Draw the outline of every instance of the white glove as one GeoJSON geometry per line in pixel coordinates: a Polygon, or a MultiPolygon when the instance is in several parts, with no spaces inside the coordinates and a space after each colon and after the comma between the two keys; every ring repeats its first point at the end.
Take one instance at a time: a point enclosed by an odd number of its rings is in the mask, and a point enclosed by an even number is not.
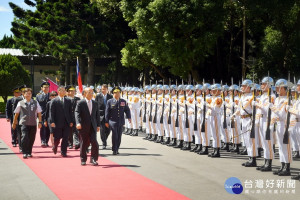
{"type": "Polygon", "coordinates": [[[286,106],[286,110],[288,113],[291,108],[291,106],[287,105],[286,106]]]}
{"type": "Polygon", "coordinates": [[[273,103],[269,103],[268,107],[270,108],[274,107],[274,104],[273,103]]]}
{"type": "Polygon", "coordinates": [[[252,107],[256,106],[256,101],[252,101],[252,107]]]}

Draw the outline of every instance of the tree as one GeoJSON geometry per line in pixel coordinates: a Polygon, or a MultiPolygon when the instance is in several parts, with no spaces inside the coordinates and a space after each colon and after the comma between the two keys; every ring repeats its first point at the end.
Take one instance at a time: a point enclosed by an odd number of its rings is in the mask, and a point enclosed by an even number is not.
{"type": "Polygon", "coordinates": [[[16,44],[12,36],[6,36],[6,34],[5,34],[2,39],[1,41],[0,39],[0,48],[17,48],[16,44]]]}
{"type": "Polygon", "coordinates": [[[5,104],[7,101],[7,97],[12,94],[12,92],[13,88],[17,87],[23,84],[25,84],[30,87],[31,85],[31,80],[29,74],[29,73],[22,65],[19,59],[18,58],[11,55],[0,55],[0,86],[1,84],[0,90],[0,94],[4,100],[5,104]]]}

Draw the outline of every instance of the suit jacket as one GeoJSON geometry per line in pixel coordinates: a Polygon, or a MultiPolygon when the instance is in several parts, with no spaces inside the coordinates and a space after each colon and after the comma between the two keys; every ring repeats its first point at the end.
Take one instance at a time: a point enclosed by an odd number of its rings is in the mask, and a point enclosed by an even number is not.
{"type": "Polygon", "coordinates": [[[77,105],[78,101],[80,101],[80,98],[75,96],[74,98],[67,97],[71,100],[72,108],[72,121],[75,125],[75,109],[77,105]]]}
{"type": "Polygon", "coordinates": [[[62,103],[59,97],[55,97],[57,98],[53,99],[51,104],[50,105],[50,123],[55,123],[55,127],[58,128],[63,128],[65,125],[66,122],[69,126],[71,122],[72,124],[72,109],[71,100],[68,98],[64,97],[64,103],[62,103]]]}
{"type": "MultiPolygon", "coordinates": [[[[101,123],[105,123],[105,113],[106,107],[104,103],[104,95],[102,93],[98,93],[95,99],[95,100],[98,104],[98,106],[100,113],[100,121],[101,123]]],[[[114,97],[110,94],[107,94],[106,99],[106,106],[108,101],[109,100],[113,98],[114,97]]]]}
{"type": "Polygon", "coordinates": [[[81,124],[82,129],[78,131],[81,133],[84,133],[89,131],[92,125],[95,133],[97,132],[97,127],[100,127],[100,114],[99,110],[98,105],[93,99],[92,102],[92,113],[90,114],[86,100],[87,99],[81,99],[77,104],[75,111],[75,115],[76,125],[79,124],[81,124]]]}
{"type": "Polygon", "coordinates": [[[117,100],[113,98],[114,99],[111,99],[107,102],[105,114],[107,115],[105,117],[106,123],[113,122],[120,124],[118,125],[123,125],[125,124],[125,120],[124,113],[125,113],[127,118],[130,119],[131,119],[131,115],[130,110],[127,103],[124,99],[119,98],[119,103],[117,103],[117,100]]]}
{"type": "Polygon", "coordinates": [[[37,95],[36,94],[36,99],[38,102],[42,110],[42,115],[46,110],[47,101],[48,103],[50,100],[50,94],[41,93],[37,95]]]}
{"type": "Polygon", "coordinates": [[[5,109],[6,113],[6,119],[10,119],[12,122],[13,118],[13,112],[14,112],[13,108],[13,104],[15,100],[14,96],[13,98],[10,98],[7,102],[6,107],[6,111],[5,109]]]}

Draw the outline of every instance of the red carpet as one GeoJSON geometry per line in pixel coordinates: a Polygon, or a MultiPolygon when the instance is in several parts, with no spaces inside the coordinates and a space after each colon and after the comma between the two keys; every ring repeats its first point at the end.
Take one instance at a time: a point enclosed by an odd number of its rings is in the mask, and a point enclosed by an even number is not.
{"type": "Polygon", "coordinates": [[[101,156],[98,161],[99,166],[93,166],[88,163],[85,167],[80,165],[79,151],[72,150],[68,150],[68,158],[62,158],[59,153],[54,155],[50,147],[48,148],[41,148],[40,146],[39,129],[37,132],[35,143],[33,150],[33,158],[23,159],[18,148],[11,147],[10,124],[4,119],[0,119],[0,137],[32,170],[57,196],[60,199],[70,199],[74,200],[81,199],[128,199],[132,200],[137,199],[141,200],[152,199],[161,199],[165,200],[170,199],[188,199],[188,198],[139,174],[106,159],[101,156]]]}

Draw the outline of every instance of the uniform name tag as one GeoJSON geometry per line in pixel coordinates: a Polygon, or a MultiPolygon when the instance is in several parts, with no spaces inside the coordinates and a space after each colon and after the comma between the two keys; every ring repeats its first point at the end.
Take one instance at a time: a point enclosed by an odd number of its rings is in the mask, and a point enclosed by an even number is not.
{"type": "Polygon", "coordinates": [[[121,102],[120,105],[121,106],[125,106],[125,102],[121,102]]]}

